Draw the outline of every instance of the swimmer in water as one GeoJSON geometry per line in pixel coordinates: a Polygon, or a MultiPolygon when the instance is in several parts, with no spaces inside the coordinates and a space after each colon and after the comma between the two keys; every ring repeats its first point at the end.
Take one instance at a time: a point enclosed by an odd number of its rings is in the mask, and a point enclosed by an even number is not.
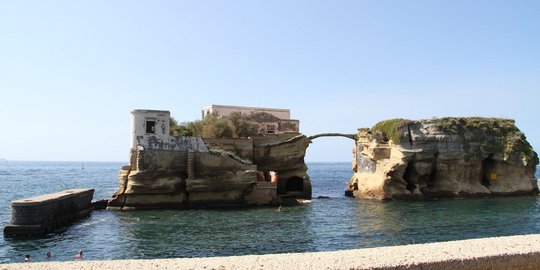
{"type": "Polygon", "coordinates": [[[76,255],[75,254],[75,259],[82,259],[84,257],[82,249],[81,251],[80,249],[76,255]]]}

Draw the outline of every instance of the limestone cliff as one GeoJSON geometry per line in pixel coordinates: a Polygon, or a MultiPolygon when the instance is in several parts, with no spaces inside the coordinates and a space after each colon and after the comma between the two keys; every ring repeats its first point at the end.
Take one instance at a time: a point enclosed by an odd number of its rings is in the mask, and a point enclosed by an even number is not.
{"type": "Polygon", "coordinates": [[[236,154],[241,158],[249,161],[256,165],[258,172],[265,174],[268,179],[268,172],[275,172],[278,178],[277,185],[277,193],[281,198],[288,197],[296,197],[306,199],[311,199],[311,184],[310,179],[307,173],[307,167],[304,161],[304,157],[308,146],[311,141],[305,135],[292,133],[293,134],[270,134],[263,136],[259,136],[247,139],[203,139],[210,149],[217,149],[236,154]]]}
{"type": "Polygon", "coordinates": [[[257,137],[253,138],[254,151],[253,152],[253,161],[261,171],[276,171],[279,180],[277,183],[277,192],[282,197],[297,197],[307,199],[311,199],[312,192],[310,179],[307,173],[308,169],[304,161],[306,150],[311,142],[305,135],[299,134],[280,134],[280,135],[257,137]]]}
{"type": "Polygon", "coordinates": [[[346,194],[350,196],[379,199],[477,196],[533,194],[538,192],[537,182],[534,175],[538,161],[537,155],[527,141],[524,135],[515,125],[513,119],[475,118],[445,118],[413,121],[401,119],[382,121],[370,129],[360,129],[354,151],[353,169],[355,173],[348,184],[346,194]]]}
{"type": "Polygon", "coordinates": [[[184,144],[198,146],[198,148],[188,147],[163,150],[159,148],[138,149],[132,150],[130,165],[124,166],[119,174],[120,187],[108,206],[125,208],[222,206],[260,204],[279,204],[287,197],[311,199],[311,188],[304,157],[309,141],[304,135],[281,134],[281,135],[257,137],[252,139],[203,139],[196,137],[181,137],[184,144]],[[270,183],[269,173],[277,175],[277,183],[270,183]]]}

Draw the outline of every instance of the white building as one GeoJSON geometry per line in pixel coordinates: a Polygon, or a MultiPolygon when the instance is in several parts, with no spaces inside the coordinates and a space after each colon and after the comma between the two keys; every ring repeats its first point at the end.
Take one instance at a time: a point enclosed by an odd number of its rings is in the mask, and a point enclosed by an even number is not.
{"type": "Polygon", "coordinates": [[[170,135],[170,111],[154,110],[132,110],[132,125],[131,148],[132,150],[140,150],[191,151],[206,152],[208,151],[206,146],[200,137],[179,137],[170,135]]]}

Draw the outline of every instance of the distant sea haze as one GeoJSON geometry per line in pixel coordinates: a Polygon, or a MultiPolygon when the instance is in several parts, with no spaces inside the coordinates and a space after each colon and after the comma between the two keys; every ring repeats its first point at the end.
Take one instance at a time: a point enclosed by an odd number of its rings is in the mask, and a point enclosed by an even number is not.
{"type": "MultiPolygon", "coordinates": [[[[113,211],[95,211],[88,218],[77,221],[63,232],[36,238],[22,239],[0,238],[0,263],[21,262],[24,254],[30,254],[33,261],[45,261],[47,252],[52,251],[52,260],[64,261],[73,260],[76,252],[82,248],[87,260],[147,258],[198,257],[338,250],[498,236],[535,233],[540,230],[540,201],[538,196],[420,201],[395,201],[383,202],[350,198],[343,196],[348,181],[352,174],[350,163],[318,163],[308,163],[313,189],[313,199],[310,203],[293,207],[282,207],[280,211],[272,207],[241,209],[113,211]]],[[[10,161],[0,163],[0,190],[8,191],[0,194],[0,221],[3,227],[10,221],[10,201],[16,199],[73,188],[92,188],[96,190],[94,199],[109,198],[118,188],[117,174],[124,162],[30,162],[10,161]]]]}

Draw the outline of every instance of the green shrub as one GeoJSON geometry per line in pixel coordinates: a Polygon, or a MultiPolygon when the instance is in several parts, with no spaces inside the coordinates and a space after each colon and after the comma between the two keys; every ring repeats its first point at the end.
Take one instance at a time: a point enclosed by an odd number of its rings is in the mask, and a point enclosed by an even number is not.
{"type": "Polygon", "coordinates": [[[405,119],[398,118],[400,119],[393,119],[381,121],[376,124],[370,129],[372,133],[377,133],[381,134],[386,138],[392,141],[393,143],[398,144],[400,143],[403,136],[403,131],[400,131],[402,127],[412,122],[412,121],[405,119]]]}
{"type": "Polygon", "coordinates": [[[179,124],[175,119],[171,117],[170,122],[170,134],[176,136],[198,136],[206,138],[240,138],[253,136],[257,135],[259,127],[258,124],[245,120],[240,113],[232,113],[231,115],[224,117],[220,117],[216,115],[207,115],[204,119],[191,122],[183,123],[179,124]]]}
{"type": "Polygon", "coordinates": [[[468,151],[469,140],[474,140],[480,142],[481,149],[477,149],[481,152],[494,153],[502,153],[506,160],[512,152],[520,153],[523,159],[528,160],[534,157],[532,146],[527,141],[524,135],[517,127],[514,120],[510,119],[498,118],[470,117],[444,117],[446,118],[433,119],[435,126],[441,131],[447,134],[460,135],[464,143],[464,149],[468,151]]]}
{"type": "Polygon", "coordinates": [[[175,119],[171,117],[170,120],[170,134],[176,136],[193,136],[193,132],[192,130],[188,125],[188,123],[178,123],[175,119]]]}
{"type": "Polygon", "coordinates": [[[207,138],[233,138],[233,132],[231,127],[226,119],[214,117],[206,117],[203,121],[203,125],[202,132],[201,136],[207,138]]]}

